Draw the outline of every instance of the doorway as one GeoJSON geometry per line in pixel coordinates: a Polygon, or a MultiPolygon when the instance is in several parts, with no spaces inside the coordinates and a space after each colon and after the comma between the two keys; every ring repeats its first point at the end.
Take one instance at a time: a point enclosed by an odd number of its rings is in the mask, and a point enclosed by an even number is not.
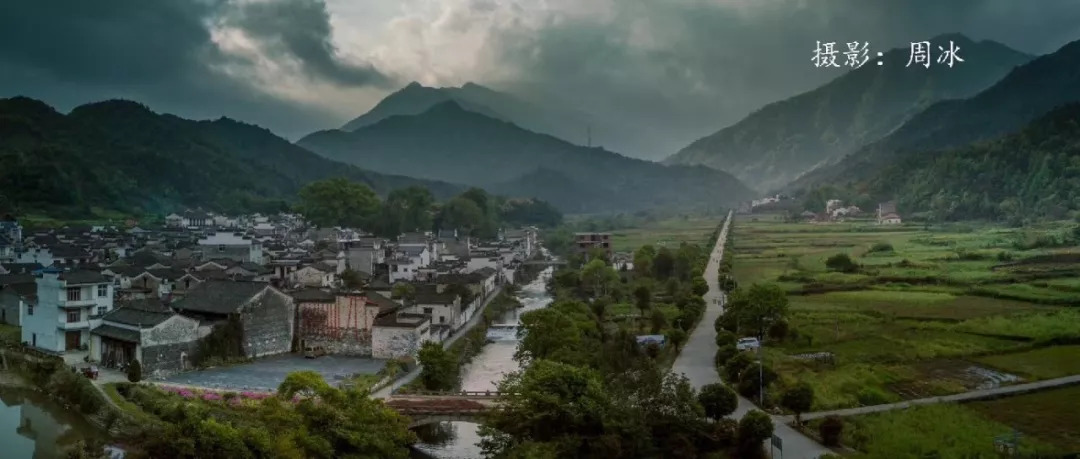
{"type": "Polygon", "coordinates": [[[70,351],[74,350],[78,350],[80,346],[81,336],[81,332],[77,331],[67,331],[65,334],[66,350],[70,351]]]}

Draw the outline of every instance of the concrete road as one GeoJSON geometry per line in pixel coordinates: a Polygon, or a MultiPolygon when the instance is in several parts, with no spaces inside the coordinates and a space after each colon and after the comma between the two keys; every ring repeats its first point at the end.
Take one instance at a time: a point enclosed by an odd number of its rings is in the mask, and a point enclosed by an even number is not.
{"type": "MultiPolygon", "coordinates": [[[[729,212],[717,243],[712,252],[704,276],[709,286],[709,290],[704,296],[706,303],[706,310],[701,321],[692,333],[673,365],[672,371],[684,374],[695,389],[711,383],[722,382],[713,362],[716,351],[714,321],[721,315],[725,298],[718,286],[718,271],[729,229],[734,215],[729,212]]],[[[832,451],[785,425],[785,417],[773,416],[775,436],[780,437],[783,446],[782,457],[786,459],[815,459],[832,451]]],[[[749,411],[757,408],[752,402],[740,396],[738,402],[738,407],[732,417],[738,420],[749,411]]],[[[766,450],[770,446],[766,441],[766,450]]]]}

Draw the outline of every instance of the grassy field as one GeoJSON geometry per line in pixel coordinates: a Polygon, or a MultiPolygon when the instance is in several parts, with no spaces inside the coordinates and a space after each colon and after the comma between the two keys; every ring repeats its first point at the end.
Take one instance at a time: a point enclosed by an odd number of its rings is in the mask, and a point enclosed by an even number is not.
{"type": "Polygon", "coordinates": [[[13,343],[19,343],[21,339],[21,329],[17,326],[5,324],[0,324],[0,343],[4,342],[13,343]]]}
{"type": "Polygon", "coordinates": [[[1072,453],[1080,452],[1080,408],[1080,386],[1072,386],[1066,388],[994,400],[971,403],[963,406],[971,409],[984,417],[1009,426],[1025,434],[1029,434],[1066,452],[1072,453]]]}
{"type": "Polygon", "coordinates": [[[991,369],[1031,380],[1080,373],[1080,363],[1069,361],[1068,354],[1078,355],[1077,346],[1050,346],[1055,343],[1080,342],[1080,310],[1069,307],[1080,303],[1080,247],[1071,244],[1071,223],[1049,224],[1034,228],[1009,229],[983,225],[958,225],[928,228],[918,225],[880,226],[867,221],[824,224],[786,223],[771,215],[739,216],[731,236],[735,278],[743,286],[756,282],[775,282],[789,292],[789,323],[792,331],[786,340],[766,342],[766,357],[784,382],[808,381],[816,388],[815,410],[866,405],[974,390],[1011,375],[993,375],[991,369]],[[858,266],[848,272],[829,271],[824,261],[840,252],[849,255],[858,266]],[[832,362],[807,361],[800,354],[831,352],[832,362]]]}
{"type": "MultiPolygon", "coordinates": [[[[1011,417],[1003,423],[982,415],[980,409],[970,409],[965,405],[942,404],[924,406],[850,418],[846,418],[842,442],[858,450],[852,457],[912,459],[934,458],[955,458],[998,457],[994,443],[995,438],[1010,435],[1013,427],[1005,422],[1016,421],[1017,417],[1011,417]]],[[[1027,435],[1021,437],[1020,448],[1021,453],[1059,454],[1063,447],[1049,441],[1050,437],[1035,437],[1027,435]]]]}
{"type": "Polygon", "coordinates": [[[706,242],[708,238],[724,219],[721,215],[714,217],[684,217],[666,219],[643,223],[637,228],[612,231],[612,242],[613,250],[626,252],[635,250],[641,246],[649,244],[656,246],[678,247],[681,242],[695,243],[700,244],[706,242]]]}

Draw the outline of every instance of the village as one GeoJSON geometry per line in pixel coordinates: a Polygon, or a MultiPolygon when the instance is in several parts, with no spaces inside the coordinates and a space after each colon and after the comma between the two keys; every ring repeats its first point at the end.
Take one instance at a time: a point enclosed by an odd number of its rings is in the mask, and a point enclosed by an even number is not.
{"type": "Polygon", "coordinates": [[[841,199],[829,199],[825,201],[824,209],[820,213],[809,209],[796,214],[792,211],[791,206],[796,205],[796,201],[787,196],[778,194],[743,203],[739,209],[739,213],[744,214],[777,210],[788,210],[790,219],[810,223],[821,223],[842,222],[854,219],[873,219],[880,225],[898,225],[903,223],[895,202],[891,201],[879,203],[874,212],[869,213],[855,205],[847,204],[841,199]]]}
{"type": "MultiPolygon", "coordinates": [[[[308,365],[314,360],[332,360],[331,372],[376,371],[386,360],[413,356],[425,341],[441,342],[465,326],[504,285],[512,284],[522,264],[539,253],[536,228],[501,229],[494,240],[476,240],[455,230],[402,234],[393,240],[375,237],[356,229],[308,227],[299,216],[287,214],[233,217],[194,210],[168,215],[161,227],[73,227],[28,231],[11,218],[0,222],[0,323],[19,326],[23,347],[59,357],[93,377],[123,379],[124,371],[137,359],[145,379],[163,380],[202,373],[199,369],[217,364],[259,365],[262,360],[281,370],[280,378],[293,367],[308,365]]],[[[279,381],[243,383],[274,388],[279,381]]]]}

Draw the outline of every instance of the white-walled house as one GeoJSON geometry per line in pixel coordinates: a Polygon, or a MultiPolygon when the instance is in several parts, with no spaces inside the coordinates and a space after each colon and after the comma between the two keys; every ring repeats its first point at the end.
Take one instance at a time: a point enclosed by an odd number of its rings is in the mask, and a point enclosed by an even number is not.
{"type": "Polygon", "coordinates": [[[309,287],[331,287],[337,284],[337,266],[324,262],[318,262],[304,267],[292,272],[289,276],[290,281],[294,285],[298,284],[309,287]]]}
{"type": "Polygon", "coordinates": [[[391,284],[402,281],[411,281],[415,280],[418,271],[421,267],[417,260],[405,257],[388,260],[390,282],[391,284]]]}
{"type": "Polygon", "coordinates": [[[413,314],[400,312],[386,315],[377,319],[374,324],[372,335],[372,357],[378,359],[390,359],[408,356],[415,356],[424,342],[431,340],[431,325],[429,317],[421,314],[413,314]]]}
{"type": "Polygon", "coordinates": [[[206,259],[226,258],[241,262],[249,262],[259,264],[264,264],[263,250],[262,245],[258,240],[245,236],[241,233],[212,233],[197,241],[206,259]]]}
{"type": "Polygon", "coordinates": [[[91,330],[90,359],[100,363],[107,368],[121,368],[135,359],[141,363],[145,375],[158,377],[190,369],[198,341],[209,334],[212,328],[209,324],[201,327],[199,321],[175,313],[155,298],[133,302],[115,309],[102,317],[100,325],[91,330]]]}
{"type": "Polygon", "coordinates": [[[22,341],[33,347],[50,352],[59,353],[76,350],[89,345],[91,324],[113,309],[114,288],[112,282],[99,273],[91,271],[78,271],[64,272],[55,268],[45,268],[37,273],[37,304],[26,304],[22,315],[22,341]]]}

